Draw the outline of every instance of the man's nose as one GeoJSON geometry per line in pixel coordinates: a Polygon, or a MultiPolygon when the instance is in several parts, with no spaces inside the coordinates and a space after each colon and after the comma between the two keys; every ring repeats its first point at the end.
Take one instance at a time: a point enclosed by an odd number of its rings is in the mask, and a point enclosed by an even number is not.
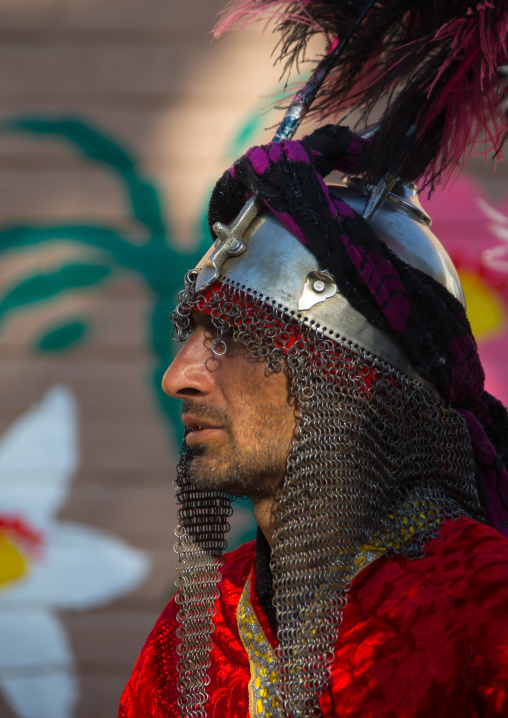
{"type": "Polygon", "coordinates": [[[162,387],[165,393],[174,398],[183,399],[203,394],[208,394],[212,389],[214,384],[213,371],[213,365],[217,361],[211,350],[211,344],[203,328],[199,327],[194,330],[164,374],[162,382],[162,387]]]}

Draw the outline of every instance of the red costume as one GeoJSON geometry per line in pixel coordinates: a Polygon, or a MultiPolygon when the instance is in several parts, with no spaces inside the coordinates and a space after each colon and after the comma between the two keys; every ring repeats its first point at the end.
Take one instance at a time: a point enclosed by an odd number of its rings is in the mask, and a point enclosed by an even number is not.
{"type": "MultiPolygon", "coordinates": [[[[329,686],[319,700],[323,717],[358,718],[394,718],[507,717],[508,709],[508,541],[491,528],[465,518],[444,523],[439,536],[428,543],[423,559],[411,560],[398,556],[377,558],[354,578],[340,631],[329,686]]],[[[269,718],[275,674],[271,672],[275,636],[255,594],[254,541],[226,555],[215,619],[206,711],[209,718],[245,718],[260,715],[269,718]]],[[[180,711],[177,704],[177,606],[172,599],[157,622],[144,647],[122,697],[119,718],[178,718],[180,711]]]]}

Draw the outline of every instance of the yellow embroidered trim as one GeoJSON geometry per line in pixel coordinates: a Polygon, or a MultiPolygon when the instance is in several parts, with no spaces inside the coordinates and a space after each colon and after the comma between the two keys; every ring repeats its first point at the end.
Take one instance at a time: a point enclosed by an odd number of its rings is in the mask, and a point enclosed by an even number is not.
{"type": "MultiPolygon", "coordinates": [[[[251,677],[248,688],[249,694],[249,711],[251,718],[262,716],[266,718],[273,718],[278,715],[279,698],[277,684],[276,661],[275,654],[259,623],[251,604],[250,597],[251,578],[245,583],[237,609],[237,623],[241,640],[249,659],[251,677]]],[[[379,551],[373,550],[369,548],[359,553],[355,561],[355,568],[351,579],[359,573],[368,565],[381,555],[379,551]]]]}
{"type": "MultiPolygon", "coordinates": [[[[389,549],[400,550],[403,544],[411,540],[420,533],[426,531],[433,526],[440,526],[444,523],[445,519],[441,512],[432,501],[422,500],[420,501],[414,500],[411,505],[415,513],[410,513],[402,519],[404,527],[399,528],[397,532],[391,532],[388,537],[374,539],[370,544],[366,544],[360,547],[360,556],[364,553],[370,551],[378,552],[378,555],[384,553],[389,549]]],[[[389,514],[387,518],[394,519],[394,514],[389,514]]]]}
{"type": "Polygon", "coordinates": [[[250,602],[250,590],[251,578],[246,581],[237,609],[237,622],[241,639],[249,659],[251,676],[249,683],[249,710],[251,718],[262,716],[266,718],[272,718],[279,704],[277,685],[277,676],[275,671],[276,663],[274,652],[261,627],[250,602]]]}

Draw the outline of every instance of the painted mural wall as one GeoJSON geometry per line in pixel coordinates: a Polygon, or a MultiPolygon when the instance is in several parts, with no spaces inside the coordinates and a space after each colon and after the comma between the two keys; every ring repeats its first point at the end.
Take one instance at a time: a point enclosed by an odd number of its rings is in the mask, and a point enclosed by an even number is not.
{"type": "MultiPolygon", "coordinates": [[[[253,28],[220,44],[210,44],[208,36],[219,0],[3,0],[0,10],[0,718],[104,718],[115,715],[118,698],[148,631],[173,591],[175,509],[171,490],[181,433],[178,410],[161,392],[160,379],[173,354],[169,318],[184,272],[195,264],[208,242],[205,226],[207,200],[215,179],[249,144],[267,140],[278,113],[265,110],[281,86],[269,60],[273,39],[253,28]]],[[[491,390],[508,401],[508,382],[504,366],[507,348],[508,172],[501,164],[496,174],[476,159],[453,187],[425,204],[462,275],[491,390]]],[[[247,505],[238,505],[230,538],[234,545],[252,534],[252,519],[247,505]]]]}

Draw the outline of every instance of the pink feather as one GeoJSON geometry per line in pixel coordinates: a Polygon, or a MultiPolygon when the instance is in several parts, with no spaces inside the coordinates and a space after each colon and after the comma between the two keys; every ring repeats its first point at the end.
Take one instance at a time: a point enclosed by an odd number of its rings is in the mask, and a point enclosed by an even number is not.
{"type": "MultiPolygon", "coordinates": [[[[322,119],[335,119],[353,106],[362,110],[365,123],[377,101],[384,97],[389,100],[363,171],[370,180],[377,181],[388,172],[400,172],[405,179],[418,179],[423,175],[431,187],[437,179],[447,180],[479,145],[485,155],[491,151],[500,159],[502,144],[508,133],[508,122],[502,108],[508,92],[498,67],[508,64],[508,0],[480,0],[475,6],[468,0],[389,0],[375,3],[331,69],[313,106],[313,113],[322,119]],[[417,129],[409,145],[402,141],[415,125],[417,129]]],[[[344,35],[362,6],[363,0],[233,0],[223,10],[213,32],[216,38],[229,30],[240,28],[257,21],[275,19],[282,35],[277,49],[287,71],[301,58],[310,37],[315,34],[324,35],[331,50],[344,35]]]]}

